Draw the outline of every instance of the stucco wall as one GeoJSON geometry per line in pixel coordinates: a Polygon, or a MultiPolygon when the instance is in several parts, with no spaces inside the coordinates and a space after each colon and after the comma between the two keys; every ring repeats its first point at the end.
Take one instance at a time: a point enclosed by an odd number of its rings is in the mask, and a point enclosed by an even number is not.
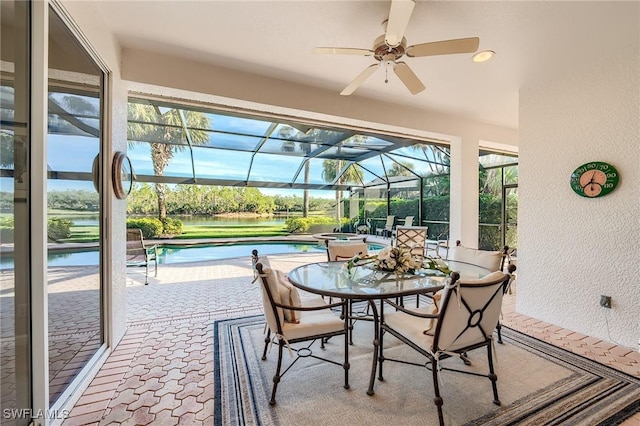
{"type": "Polygon", "coordinates": [[[591,336],[637,349],[639,340],[640,300],[640,243],[640,100],[639,93],[640,71],[638,26],[636,21],[633,37],[612,48],[605,59],[594,54],[590,64],[565,75],[554,76],[553,80],[538,82],[522,89],[520,93],[520,112],[518,252],[518,291],[516,311],[591,336]],[[593,199],[583,198],[573,193],[569,185],[570,173],[579,166],[590,161],[607,161],[617,168],[621,176],[618,188],[605,197],[593,199]],[[599,307],[600,294],[612,296],[612,310],[599,307]]]}

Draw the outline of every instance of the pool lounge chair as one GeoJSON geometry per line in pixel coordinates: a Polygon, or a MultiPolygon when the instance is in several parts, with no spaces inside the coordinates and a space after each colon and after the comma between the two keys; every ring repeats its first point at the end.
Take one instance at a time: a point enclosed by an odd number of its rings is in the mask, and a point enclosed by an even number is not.
{"type": "Polygon", "coordinates": [[[157,245],[149,246],[145,245],[141,229],[127,229],[126,265],[127,266],[145,266],[145,285],[148,285],[149,265],[150,262],[154,262],[154,277],[157,277],[157,245]]]}

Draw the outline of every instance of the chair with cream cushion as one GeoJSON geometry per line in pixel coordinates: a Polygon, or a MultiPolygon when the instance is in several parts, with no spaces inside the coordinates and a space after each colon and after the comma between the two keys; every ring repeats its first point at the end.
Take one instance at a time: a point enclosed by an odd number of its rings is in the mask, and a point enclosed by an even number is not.
{"type": "Polygon", "coordinates": [[[397,228],[401,226],[405,227],[409,227],[413,226],[413,224],[414,216],[406,216],[404,220],[403,220],[401,224],[399,223],[392,231],[392,241],[395,240],[397,228]]]}
{"type": "Polygon", "coordinates": [[[507,254],[508,248],[506,245],[502,251],[489,251],[470,248],[463,246],[459,240],[458,240],[455,247],[450,248],[448,259],[477,265],[492,271],[502,270],[507,254]]]}
{"type": "MultiPolygon", "coordinates": [[[[509,249],[505,244],[502,251],[488,251],[469,248],[462,246],[460,241],[458,240],[455,247],[451,248],[449,260],[451,260],[474,264],[485,268],[491,271],[503,270],[508,255],[509,249]]],[[[506,283],[503,291],[506,293],[510,287],[516,268],[514,266],[508,268],[512,278],[506,283]]],[[[498,321],[496,328],[498,336],[497,342],[502,344],[501,331],[501,323],[498,321]]],[[[469,362],[464,353],[461,358],[467,365],[469,362]]]]}
{"type": "Polygon", "coordinates": [[[395,220],[395,216],[394,215],[390,215],[388,216],[387,217],[386,222],[383,228],[377,228],[376,231],[376,235],[379,235],[385,237],[391,237],[395,220]]]}
{"type": "Polygon", "coordinates": [[[487,377],[491,382],[493,393],[493,404],[500,405],[496,383],[497,377],[493,368],[492,349],[493,333],[500,314],[504,287],[511,276],[500,271],[496,271],[481,279],[473,280],[460,280],[459,273],[453,272],[448,280],[440,300],[437,313],[428,313],[426,307],[419,310],[405,308],[389,300],[385,300],[381,307],[381,324],[379,370],[379,379],[383,380],[383,361],[390,360],[426,368],[431,371],[434,390],[434,402],[437,407],[440,425],[444,424],[442,408],[443,402],[439,387],[439,376],[444,371],[452,371],[477,376],[487,377]],[[487,351],[488,372],[484,374],[476,370],[462,370],[448,366],[444,359],[484,347],[487,351]],[[399,359],[385,358],[383,337],[388,332],[426,358],[426,363],[399,359]],[[389,304],[394,310],[387,313],[383,307],[389,304]]]}
{"type": "Polygon", "coordinates": [[[396,236],[394,244],[395,246],[410,250],[411,254],[415,256],[419,256],[420,258],[424,258],[427,238],[428,227],[424,226],[398,226],[396,229],[396,236]]]}
{"type": "MultiPolygon", "coordinates": [[[[343,241],[335,240],[333,241],[327,241],[327,247],[328,259],[330,262],[335,261],[343,261],[348,260],[359,254],[362,255],[368,255],[368,247],[367,243],[360,241],[356,242],[352,241],[343,241]]],[[[354,316],[353,308],[353,304],[356,300],[349,299],[347,302],[348,303],[349,323],[350,336],[349,338],[350,344],[353,344],[352,335],[353,325],[357,319],[365,317],[369,314],[369,307],[368,303],[365,310],[357,312],[354,316]]],[[[329,302],[333,301],[330,297],[329,302]]]]}
{"type": "Polygon", "coordinates": [[[272,342],[278,346],[278,357],[276,371],[273,378],[273,386],[270,402],[273,406],[276,402],[275,397],[278,385],[282,377],[300,358],[312,357],[321,360],[340,366],[344,369],[344,388],[349,389],[348,374],[349,370],[348,349],[348,318],[343,314],[344,320],[332,312],[331,308],[340,308],[343,313],[347,309],[346,301],[327,304],[320,298],[315,299],[307,303],[301,303],[295,287],[289,283],[284,274],[271,268],[266,257],[258,257],[258,250],[253,250],[252,261],[257,280],[261,283],[261,291],[264,313],[268,329],[265,348],[262,359],[265,360],[268,344],[272,342]],[[344,335],[344,360],[340,362],[324,358],[313,353],[311,346],[318,339],[323,347],[329,337],[344,335]],[[293,356],[295,352],[295,358],[281,374],[283,357],[285,346],[293,356]],[[295,343],[309,342],[301,347],[294,347],[295,343]],[[270,333],[275,334],[272,341],[270,333]]]}
{"type": "Polygon", "coordinates": [[[327,248],[328,260],[333,261],[348,260],[352,258],[357,254],[368,255],[368,247],[367,243],[360,241],[352,241],[330,240],[326,242],[327,248]]]}

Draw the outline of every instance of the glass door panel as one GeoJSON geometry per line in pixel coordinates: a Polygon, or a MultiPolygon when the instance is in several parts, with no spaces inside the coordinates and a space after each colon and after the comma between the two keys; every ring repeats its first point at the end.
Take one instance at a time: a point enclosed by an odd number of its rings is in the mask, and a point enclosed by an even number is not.
{"type": "Polygon", "coordinates": [[[4,425],[27,425],[30,421],[27,411],[31,406],[31,363],[29,247],[30,235],[29,213],[30,175],[29,165],[30,133],[29,112],[29,38],[30,2],[3,0],[0,4],[2,18],[0,60],[0,156],[0,405],[2,412],[0,423],[4,425]]]}
{"type": "Polygon", "coordinates": [[[102,224],[100,185],[100,164],[102,117],[103,73],[51,7],[49,17],[49,78],[47,159],[48,168],[47,195],[48,266],[49,392],[51,405],[56,401],[104,342],[102,326],[101,244],[102,224]],[[79,262],[70,254],[78,251],[88,252],[79,262]]]}

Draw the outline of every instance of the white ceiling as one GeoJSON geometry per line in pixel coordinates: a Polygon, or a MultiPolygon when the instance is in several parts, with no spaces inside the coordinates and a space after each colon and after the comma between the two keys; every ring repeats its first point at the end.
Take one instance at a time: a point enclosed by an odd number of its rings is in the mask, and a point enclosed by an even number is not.
{"type": "MultiPolygon", "coordinates": [[[[386,85],[382,69],[375,73],[353,95],[439,111],[496,125],[518,128],[518,90],[530,82],[577,70],[596,61],[606,61],[608,53],[638,36],[638,16],[629,15],[629,3],[557,1],[553,2],[487,1],[418,1],[405,34],[408,45],[454,38],[480,37],[480,50],[493,49],[497,54],[490,62],[474,64],[469,54],[404,59],[426,86],[426,90],[414,96],[391,74],[386,85]]],[[[374,62],[374,58],[339,55],[314,55],[311,50],[317,46],[371,48],[375,38],[383,33],[382,23],[388,16],[390,1],[130,1],[98,0],[106,25],[111,28],[122,46],[159,52],[282,79],[339,92],[365,68],[374,62]]]]}

